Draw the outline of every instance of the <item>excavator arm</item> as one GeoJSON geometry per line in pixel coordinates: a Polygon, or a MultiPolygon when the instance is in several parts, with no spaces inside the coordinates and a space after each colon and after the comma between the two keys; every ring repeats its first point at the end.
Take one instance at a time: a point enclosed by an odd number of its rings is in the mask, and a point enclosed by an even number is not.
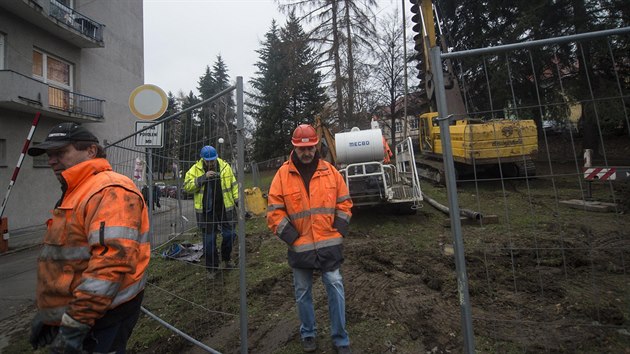
{"type": "MultiPolygon", "coordinates": [[[[443,53],[447,51],[445,36],[440,32],[440,42],[438,45],[436,31],[436,23],[434,13],[434,8],[431,0],[409,0],[412,4],[411,10],[413,14],[412,21],[416,23],[413,27],[414,32],[419,33],[414,36],[415,43],[414,48],[423,54],[424,64],[421,68],[424,72],[423,78],[425,83],[426,93],[427,97],[430,101],[434,101],[434,90],[435,92],[434,79],[436,70],[442,70],[448,105],[449,114],[453,114],[463,116],[466,114],[466,108],[454,70],[450,59],[446,59],[443,63],[433,63],[430,54],[430,49],[439,45],[443,53]]],[[[438,22],[437,28],[440,29],[438,22]]]]}
{"type": "Polygon", "coordinates": [[[315,129],[319,138],[319,142],[317,146],[317,149],[322,157],[323,158],[327,159],[328,155],[330,156],[330,161],[333,165],[337,164],[336,146],[334,137],[328,127],[321,121],[321,117],[318,115],[315,119],[315,129]]]}

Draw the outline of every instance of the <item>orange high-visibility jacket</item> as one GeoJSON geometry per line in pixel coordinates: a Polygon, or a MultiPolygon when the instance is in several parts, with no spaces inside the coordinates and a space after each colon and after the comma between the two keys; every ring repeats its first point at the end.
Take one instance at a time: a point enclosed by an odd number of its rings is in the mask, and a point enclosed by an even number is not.
{"type": "Polygon", "coordinates": [[[97,158],[82,162],[62,172],[67,187],[57,207],[52,211],[53,217],[49,220],[42,251],[38,259],[37,303],[39,314],[46,323],[58,325],[64,312],[80,322],[91,326],[108,311],[132,299],[144,289],[146,281],[146,271],[150,257],[149,228],[148,213],[140,192],[129,178],[113,171],[107,159],[97,158]]]}
{"type": "Polygon", "coordinates": [[[340,173],[329,163],[320,158],[317,168],[310,181],[308,195],[301,176],[290,158],[278,170],[272,182],[268,195],[267,223],[272,232],[289,245],[288,254],[288,264],[294,268],[320,269],[324,271],[331,271],[337,269],[343,261],[342,248],[342,238],[347,233],[351,215],[352,202],[350,198],[348,189],[340,173]]]}

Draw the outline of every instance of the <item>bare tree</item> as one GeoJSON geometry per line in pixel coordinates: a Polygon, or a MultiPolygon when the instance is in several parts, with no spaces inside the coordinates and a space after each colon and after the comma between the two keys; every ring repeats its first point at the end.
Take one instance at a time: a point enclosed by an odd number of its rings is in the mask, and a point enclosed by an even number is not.
{"type": "Polygon", "coordinates": [[[346,126],[352,119],[355,108],[355,68],[354,47],[358,45],[367,46],[374,35],[372,8],[376,7],[376,0],[290,0],[279,5],[281,10],[289,13],[296,10],[303,15],[298,19],[315,25],[309,32],[311,40],[320,46],[320,65],[325,68],[326,63],[332,62],[332,68],[324,75],[332,75],[335,95],[335,104],[338,118],[342,126],[346,126]],[[344,90],[348,94],[344,101],[344,90]]]}
{"type": "Polygon", "coordinates": [[[374,37],[372,45],[374,49],[371,53],[372,62],[370,66],[374,83],[375,91],[379,104],[389,108],[387,113],[390,119],[390,126],[392,147],[396,145],[395,129],[396,107],[397,100],[404,95],[404,70],[406,63],[404,56],[403,44],[404,44],[402,27],[399,20],[399,14],[397,11],[378,21],[379,28],[378,35],[374,37]]]}

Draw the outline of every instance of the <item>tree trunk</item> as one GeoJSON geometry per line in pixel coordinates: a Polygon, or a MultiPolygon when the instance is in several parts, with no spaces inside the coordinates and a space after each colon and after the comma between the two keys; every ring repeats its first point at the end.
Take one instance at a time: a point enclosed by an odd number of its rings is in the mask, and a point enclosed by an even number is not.
{"type": "Polygon", "coordinates": [[[347,38],[347,46],[348,52],[347,56],[348,64],[348,98],[347,96],[348,106],[347,119],[352,119],[354,112],[354,67],[352,37],[350,22],[350,7],[347,0],[346,0],[345,15],[347,38]]]}
{"type": "Polygon", "coordinates": [[[337,19],[338,9],[338,0],[331,0],[332,10],[332,29],[333,39],[332,50],[334,58],[335,74],[335,82],[337,98],[337,112],[342,127],[347,128],[347,120],[344,116],[343,103],[343,92],[342,88],[343,84],[343,79],[341,73],[341,63],[339,51],[340,45],[339,46],[338,23],[337,19]]]}
{"type": "MultiPolygon", "coordinates": [[[[580,74],[580,86],[581,100],[590,100],[593,92],[597,91],[595,87],[596,83],[593,79],[591,64],[590,46],[589,42],[585,41],[578,44],[577,55],[580,65],[580,74]]],[[[598,156],[600,143],[599,138],[599,132],[595,114],[595,102],[586,104],[582,104],[583,142],[582,141],[583,149],[592,149],[594,156],[598,156]]],[[[588,32],[588,17],[585,6],[584,0],[573,0],[572,3],[574,15],[573,21],[576,33],[581,33],[588,32]]]]}

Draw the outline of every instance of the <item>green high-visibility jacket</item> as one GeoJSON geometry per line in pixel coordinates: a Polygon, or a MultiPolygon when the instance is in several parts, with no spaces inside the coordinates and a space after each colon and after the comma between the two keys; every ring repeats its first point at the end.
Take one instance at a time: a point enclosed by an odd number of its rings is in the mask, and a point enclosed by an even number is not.
{"type": "MultiPolygon", "coordinates": [[[[204,182],[200,181],[199,177],[204,176],[205,172],[203,159],[199,159],[186,173],[183,187],[186,192],[190,193],[194,193],[194,207],[197,213],[203,212],[203,198],[205,186],[204,182]]],[[[230,211],[234,209],[236,204],[238,201],[238,185],[230,165],[220,158],[217,158],[220,178],[220,183],[223,195],[223,200],[226,211],[230,211]]]]}

